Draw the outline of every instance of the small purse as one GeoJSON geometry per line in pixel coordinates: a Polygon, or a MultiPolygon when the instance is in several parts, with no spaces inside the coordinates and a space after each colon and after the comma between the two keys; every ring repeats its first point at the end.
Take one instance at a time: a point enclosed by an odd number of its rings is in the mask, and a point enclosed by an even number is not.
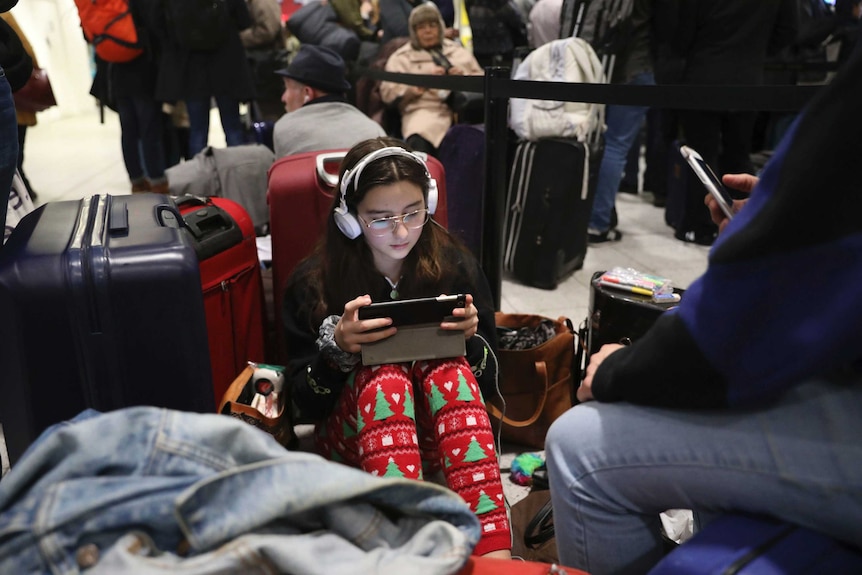
{"type": "Polygon", "coordinates": [[[57,104],[47,72],[43,69],[34,66],[29,79],[21,89],[13,93],[15,107],[17,111],[29,112],[33,113],[43,111],[57,104]]]}
{"type": "Polygon", "coordinates": [[[500,374],[499,387],[502,398],[488,398],[487,409],[493,426],[502,426],[501,437],[510,442],[537,449],[544,449],[545,436],[552,422],[576,403],[575,358],[575,334],[571,320],[563,317],[555,320],[538,315],[522,314],[507,314],[498,311],[495,318],[498,330],[503,329],[497,354],[500,374]],[[511,347],[505,344],[506,339],[513,339],[511,347]]]}
{"type": "Polygon", "coordinates": [[[294,447],[297,439],[294,432],[288,394],[278,390],[276,414],[272,416],[267,416],[254,406],[255,398],[260,396],[261,391],[272,393],[272,389],[264,390],[259,388],[272,383],[265,380],[254,380],[255,364],[249,364],[234,380],[223,395],[218,409],[218,413],[235,417],[271,435],[282,445],[287,448],[294,447]]]}

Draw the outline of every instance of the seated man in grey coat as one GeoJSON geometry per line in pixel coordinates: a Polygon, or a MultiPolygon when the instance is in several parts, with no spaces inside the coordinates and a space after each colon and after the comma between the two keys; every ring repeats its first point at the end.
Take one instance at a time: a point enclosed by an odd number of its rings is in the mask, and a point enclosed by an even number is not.
{"type": "Polygon", "coordinates": [[[359,110],[345,101],[344,94],[350,88],[350,84],[345,78],[345,62],[335,51],[321,46],[303,45],[289,66],[276,72],[283,77],[285,88],[282,98],[287,113],[276,122],[274,129],[274,150],[277,158],[302,152],[332,149],[348,149],[360,141],[387,135],[382,127],[359,110]]]}

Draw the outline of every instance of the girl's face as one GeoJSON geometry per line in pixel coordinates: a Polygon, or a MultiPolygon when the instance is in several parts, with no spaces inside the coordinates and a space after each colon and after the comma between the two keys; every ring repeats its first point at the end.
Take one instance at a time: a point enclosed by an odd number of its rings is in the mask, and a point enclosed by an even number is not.
{"type": "Polygon", "coordinates": [[[366,224],[376,219],[404,215],[426,207],[421,187],[409,181],[403,180],[392,184],[373,187],[367,192],[357,208],[363,235],[372,253],[376,268],[395,282],[399,277],[402,262],[416,244],[422,232],[422,228],[411,229],[399,220],[394,229],[378,237],[366,224]]]}

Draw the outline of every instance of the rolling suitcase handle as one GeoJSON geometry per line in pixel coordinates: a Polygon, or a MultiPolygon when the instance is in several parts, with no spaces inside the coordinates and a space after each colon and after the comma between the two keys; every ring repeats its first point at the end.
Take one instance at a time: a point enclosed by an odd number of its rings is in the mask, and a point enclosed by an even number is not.
{"type": "Polygon", "coordinates": [[[315,162],[316,172],[319,179],[322,183],[331,188],[335,188],[338,183],[339,178],[338,173],[331,173],[326,168],[327,163],[335,162],[340,166],[347,152],[332,152],[330,153],[323,153],[316,156],[315,162]]]}
{"type": "Polygon", "coordinates": [[[213,203],[210,199],[189,195],[185,195],[174,199],[178,208],[190,204],[201,206],[197,210],[186,212],[184,216],[174,210],[173,211],[179,218],[181,225],[191,237],[198,259],[202,261],[214,256],[243,241],[243,231],[226,211],[213,203]]]}
{"type": "MultiPolygon", "coordinates": [[[[159,225],[163,227],[178,228],[182,228],[186,227],[183,219],[177,209],[172,206],[165,204],[155,206],[156,218],[159,225]]],[[[111,217],[114,218],[114,208],[112,205],[112,210],[111,217]]]]}

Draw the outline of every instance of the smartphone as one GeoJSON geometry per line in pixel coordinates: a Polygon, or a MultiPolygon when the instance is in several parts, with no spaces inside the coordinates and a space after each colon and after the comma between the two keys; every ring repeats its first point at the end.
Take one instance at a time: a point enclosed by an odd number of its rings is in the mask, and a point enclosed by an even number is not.
{"type": "Polygon", "coordinates": [[[730,219],[734,218],[733,205],[733,200],[730,194],[720,180],[698,152],[683,144],[680,148],[680,152],[682,156],[688,163],[699,179],[709,192],[717,201],[724,214],[730,219]]]}
{"type": "Polygon", "coordinates": [[[464,356],[466,352],[464,333],[460,331],[444,330],[439,327],[439,323],[453,318],[452,311],[458,307],[466,307],[466,297],[463,293],[456,295],[391,301],[375,303],[359,308],[358,313],[359,319],[390,317],[399,330],[393,335],[377,342],[362,344],[361,355],[363,365],[375,365],[464,356]]]}
{"type": "Polygon", "coordinates": [[[390,317],[395,327],[424,324],[433,324],[438,325],[449,318],[453,318],[453,309],[466,306],[466,298],[465,294],[432,297],[378,302],[359,308],[358,313],[359,320],[390,317]]]}

